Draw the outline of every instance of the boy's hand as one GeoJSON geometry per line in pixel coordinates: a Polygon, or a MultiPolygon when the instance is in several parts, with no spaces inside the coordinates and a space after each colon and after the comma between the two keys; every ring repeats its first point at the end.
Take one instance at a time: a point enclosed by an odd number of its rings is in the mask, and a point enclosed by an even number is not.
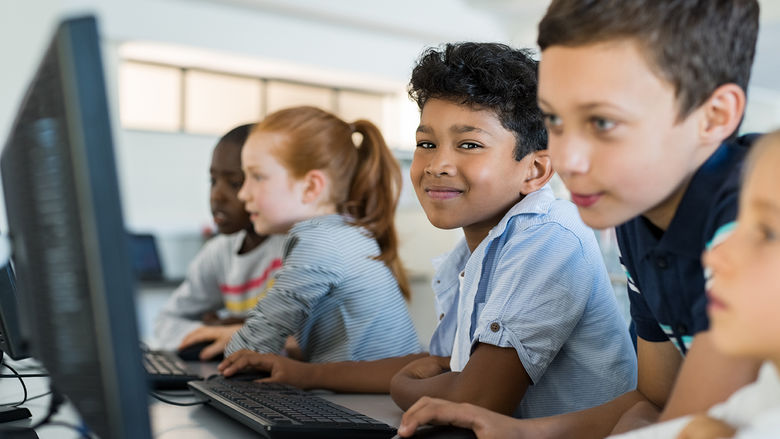
{"type": "Polygon", "coordinates": [[[522,436],[516,429],[520,424],[519,420],[467,403],[457,403],[429,397],[422,397],[404,413],[398,433],[402,437],[407,437],[413,434],[417,427],[428,423],[433,424],[452,425],[473,430],[479,439],[503,439],[508,437],[542,437],[528,428],[533,429],[529,420],[525,421],[522,436]]]}
{"type": "Polygon", "coordinates": [[[736,430],[728,424],[724,422],[705,415],[696,415],[693,419],[680,433],[676,439],[705,439],[730,438],[734,436],[736,430]]]}
{"type": "Polygon", "coordinates": [[[225,359],[218,365],[218,369],[224,376],[228,377],[236,373],[249,370],[257,370],[266,372],[270,372],[271,377],[258,380],[260,382],[280,382],[292,385],[299,388],[306,389],[311,387],[308,379],[311,375],[309,371],[310,364],[295,360],[275,354],[262,354],[247,349],[243,349],[234,353],[225,359]]]}
{"type": "Polygon", "coordinates": [[[188,334],[183,340],[178,349],[180,350],[190,345],[201,342],[208,341],[213,342],[204,348],[199,355],[199,359],[203,361],[209,360],[223,352],[230,340],[233,334],[239,330],[243,325],[238,324],[227,326],[204,326],[197,329],[188,334]]]}
{"type": "Polygon", "coordinates": [[[398,372],[398,374],[415,379],[423,379],[433,377],[441,374],[442,373],[450,371],[450,357],[431,356],[431,355],[411,362],[398,372]]]}

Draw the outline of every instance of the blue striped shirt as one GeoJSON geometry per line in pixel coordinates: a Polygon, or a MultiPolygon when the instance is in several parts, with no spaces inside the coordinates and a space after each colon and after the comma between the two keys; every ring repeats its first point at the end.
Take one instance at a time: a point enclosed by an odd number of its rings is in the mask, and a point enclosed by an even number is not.
{"type": "Polygon", "coordinates": [[[515,414],[523,418],[547,416],[583,409],[601,404],[635,388],[637,380],[637,362],[627,328],[619,313],[613,291],[593,232],[582,223],[574,206],[569,202],[555,199],[549,186],[528,195],[511,209],[471,254],[464,240],[441,261],[433,282],[437,308],[441,318],[430,344],[431,354],[451,357],[452,370],[463,370],[476,343],[482,343],[514,349],[532,381],[515,414]]]}
{"type": "Polygon", "coordinates": [[[310,362],[361,361],[401,356],[422,351],[416,333],[398,284],[390,269],[381,261],[374,259],[381,253],[376,240],[363,228],[348,224],[346,218],[340,215],[327,215],[299,222],[290,231],[285,248],[282,268],[276,272],[274,285],[251,312],[243,327],[233,336],[225,351],[226,356],[240,349],[248,349],[266,353],[280,353],[287,336],[294,334],[305,357],[310,362]]]}

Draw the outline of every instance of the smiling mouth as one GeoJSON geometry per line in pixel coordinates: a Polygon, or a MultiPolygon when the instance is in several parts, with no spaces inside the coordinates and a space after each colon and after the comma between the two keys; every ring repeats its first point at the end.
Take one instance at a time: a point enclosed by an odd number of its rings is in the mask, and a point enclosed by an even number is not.
{"type": "Polygon", "coordinates": [[[447,200],[455,198],[461,195],[463,191],[451,188],[429,188],[425,189],[425,193],[432,199],[437,200],[447,200]]]}

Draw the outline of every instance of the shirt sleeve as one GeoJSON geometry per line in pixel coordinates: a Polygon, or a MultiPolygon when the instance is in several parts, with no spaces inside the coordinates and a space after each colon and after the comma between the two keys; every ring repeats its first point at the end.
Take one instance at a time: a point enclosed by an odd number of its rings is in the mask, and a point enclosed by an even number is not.
{"type": "Polygon", "coordinates": [[[592,291],[594,274],[600,271],[592,267],[603,262],[588,260],[584,255],[579,238],[574,233],[557,223],[543,223],[514,234],[504,246],[500,255],[491,255],[491,249],[487,249],[486,259],[493,257],[501,258],[492,273],[482,273],[482,279],[489,278],[490,296],[486,303],[475,305],[482,309],[472,340],[501,347],[513,347],[532,381],[537,383],[581,319],[592,291]]]}
{"type": "MultiPolygon", "coordinates": [[[[631,318],[635,325],[636,333],[637,337],[650,342],[662,342],[669,341],[669,338],[661,328],[641,293],[639,285],[631,274],[627,273],[627,293],[629,301],[631,318]]],[[[621,256],[621,264],[626,265],[621,256]]]]}
{"type": "Polygon", "coordinates": [[[282,267],[277,273],[275,283],[264,298],[260,300],[250,314],[242,327],[232,338],[225,350],[225,356],[241,349],[248,349],[263,353],[280,353],[287,337],[297,333],[303,325],[313,309],[344,277],[343,259],[337,247],[327,235],[327,230],[317,230],[306,235],[291,237],[287,245],[287,252],[282,267]]]}
{"type": "Polygon", "coordinates": [[[225,270],[220,263],[226,256],[218,253],[231,251],[225,243],[230,241],[209,241],[198,254],[189,267],[184,281],[173,293],[155,320],[154,329],[155,345],[161,349],[174,349],[178,347],[184,337],[192,331],[202,325],[200,318],[205,312],[217,310],[222,307],[223,302],[219,286],[219,275],[225,270]]]}

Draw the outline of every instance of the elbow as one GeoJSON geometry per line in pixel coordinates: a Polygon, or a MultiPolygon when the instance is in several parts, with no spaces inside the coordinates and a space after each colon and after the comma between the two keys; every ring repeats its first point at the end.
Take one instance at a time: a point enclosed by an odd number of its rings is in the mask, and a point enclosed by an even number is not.
{"type": "Polygon", "coordinates": [[[398,407],[405,411],[422,395],[413,395],[413,385],[411,385],[411,379],[398,372],[397,374],[392,377],[390,383],[390,395],[392,399],[398,407]]]}

